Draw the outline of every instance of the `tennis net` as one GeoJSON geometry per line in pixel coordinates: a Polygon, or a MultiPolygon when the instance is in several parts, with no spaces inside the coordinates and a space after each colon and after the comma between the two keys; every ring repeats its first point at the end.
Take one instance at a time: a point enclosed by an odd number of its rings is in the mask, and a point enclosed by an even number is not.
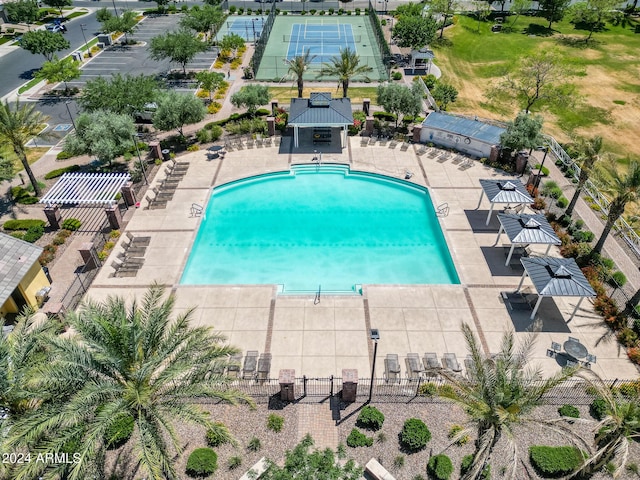
{"type": "Polygon", "coordinates": [[[335,44],[348,46],[351,43],[360,43],[362,39],[360,35],[338,36],[335,34],[316,34],[311,36],[307,33],[306,35],[283,35],[283,41],[286,42],[311,43],[335,44]]]}

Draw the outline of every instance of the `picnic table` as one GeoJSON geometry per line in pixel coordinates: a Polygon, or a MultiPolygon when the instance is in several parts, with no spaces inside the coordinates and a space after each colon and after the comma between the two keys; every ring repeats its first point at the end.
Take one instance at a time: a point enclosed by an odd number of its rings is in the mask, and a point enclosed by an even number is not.
{"type": "Polygon", "coordinates": [[[576,359],[586,358],[588,354],[588,350],[583,344],[578,341],[572,340],[567,340],[563,345],[565,352],[572,357],[576,359]]]}

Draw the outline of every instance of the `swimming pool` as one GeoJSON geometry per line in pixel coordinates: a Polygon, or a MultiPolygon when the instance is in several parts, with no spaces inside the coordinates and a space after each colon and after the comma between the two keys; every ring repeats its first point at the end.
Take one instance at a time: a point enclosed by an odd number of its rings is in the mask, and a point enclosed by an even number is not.
{"type": "Polygon", "coordinates": [[[428,190],[405,182],[378,175],[350,171],[348,166],[326,165],[293,166],[291,171],[248,178],[215,188],[207,207],[181,279],[181,284],[278,284],[284,292],[307,291],[354,291],[356,284],[456,284],[460,283],[431,201],[428,190]]]}

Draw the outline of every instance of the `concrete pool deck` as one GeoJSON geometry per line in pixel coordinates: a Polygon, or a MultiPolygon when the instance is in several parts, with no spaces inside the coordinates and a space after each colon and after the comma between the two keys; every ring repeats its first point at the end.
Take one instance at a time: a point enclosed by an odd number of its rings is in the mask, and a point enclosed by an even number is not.
{"type": "MultiPolygon", "coordinates": [[[[404,358],[408,352],[436,352],[440,359],[445,352],[455,353],[461,365],[467,354],[459,323],[466,321],[479,334],[486,352],[498,352],[502,333],[509,328],[516,331],[516,338],[522,338],[531,323],[528,318],[531,311],[526,304],[505,305],[502,292],[513,292],[520,281],[523,267],[504,267],[505,258],[501,242],[495,247],[498,224],[494,216],[488,227],[484,225],[489,205],[486,199],[476,211],[481,191],[478,179],[508,176],[474,161],[471,167],[463,166],[463,157],[440,158],[436,149],[419,156],[415,145],[404,151],[383,146],[361,146],[359,138],[349,137],[350,145],[339,154],[323,154],[323,163],[348,163],[354,169],[403,178],[408,170],[413,174],[411,181],[429,188],[435,206],[447,202],[450,208],[449,216],[439,219],[461,281],[461,285],[364,285],[362,296],[323,296],[316,305],[313,296],[278,296],[275,286],[181,286],[179,280],[201,219],[189,214],[192,203],[206,204],[212,187],[237,179],[268,172],[288,170],[291,163],[309,163],[313,155],[280,153],[276,146],[228,152],[224,160],[207,158],[207,151],[194,152],[179,158],[192,164],[166,209],[145,210],[146,200],[133,215],[126,229],[136,235],[152,236],[143,264],[136,277],[113,278],[111,260],[123,249],[120,241],[91,286],[87,296],[97,301],[116,294],[128,298],[142,294],[154,281],[165,285],[176,294],[176,309],[181,312],[194,305],[193,324],[212,326],[243,351],[256,350],[273,354],[270,377],[275,378],[281,368],[294,368],[297,376],[319,377],[340,376],[342,368],[357,368],[360,377],[369,377],[373,349],[368,334],[370,328],[379,328],[381,337],[378,346],[378,359],[389,353],[399,354],[404,376],[404,358]]],[[[573,298],[544,299],[538,315],[543,324],[532,358],[544,373],[551,374],[561,369],[564,361],[546,356],[552,341],[562,344],[569,335],[579,338],[598,359],[592,369],[605,378],[635,379],[639,372],[614,341],[596,343],[607,331],[600,317],[594,312],[590,301],[584,300],[573,321],[566,323],[578,300],[573,298]]],[[[384,362],[378,361],[375,375],[382,376],[384,362]]],[[[535,252],[543,253],[545,247],[534,247],[535,252]]],[[[550,255],[559,256],[557,249],[552,247],[550,255]]],[[[162,172],[153,182],[161,182],[162,172]]]]}

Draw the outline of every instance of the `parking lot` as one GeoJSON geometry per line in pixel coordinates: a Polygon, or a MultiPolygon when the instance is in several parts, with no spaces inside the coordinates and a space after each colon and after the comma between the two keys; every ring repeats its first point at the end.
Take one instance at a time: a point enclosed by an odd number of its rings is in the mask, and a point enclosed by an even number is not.
{"type": "MultiPolygon", "coordinates": [[[[123,46],[117,45],[109,47],[87,63],[82,69],[82,75],[79,79],[72,82],[68,82],[70,86],[82,87],[88,81],[101,76],[108,77],[116,73],[136,75],[164,75],[171,69],[179,69],[181,65],[173,64],[169,60],[157,61],[149,57],[148,46],[152,38],[172,30],[177,30],[181,14],[148,17],[143,20],[136,31],[131,37],[141,43],[133,46],[123,46]]],[[[217,53],[216,48],[199,54],[186,67],[191,70],[207,70],[215,60],[217,53]]],[[[193,91],[194,89],[185,84],[177,84],[174,89],[180,91],[193,91]]]]}

